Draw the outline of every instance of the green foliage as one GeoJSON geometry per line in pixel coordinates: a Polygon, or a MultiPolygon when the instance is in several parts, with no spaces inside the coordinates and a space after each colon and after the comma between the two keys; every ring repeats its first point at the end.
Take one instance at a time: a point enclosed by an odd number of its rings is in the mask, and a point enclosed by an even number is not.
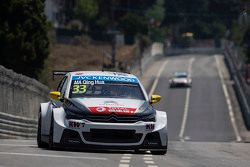
{"type": "Polygon", "coordinates": [[[154,21],[159,22],[161,23],[163,21],[165,13],[164,14],[165,10],[164,5],[164,0],[157,0],[155,4],[149,9],[147,10],[145,15],[146,15],[147,20],[156,20],[154,21]]]}
{"type": "Polygon", "coordinates": [[[232,25],[231,32],[231,34],[228,34],[231,36],[228,36],[229,40],[230,40],[234,41],[237,46],[241,45],[243,42],[243,38],[246,31],[246,28],[244,28],[240,26],[239,25],[237,21],[234,21],[232,25]]]}
{"type": "Polygon", "coordinates": [[[17,72],[22,73],[28,76],[37,78],[42,69],[44,64],[44,60],[47,58],[49,50],[48,49],[49,44],[47,34],[47,25],[46,18],[44,14],[44,0],[9,0],[0,3],[0,43],[0,53],[1,55],[0,64],[12,69],[17,72]]]}
{"type": "Polygon", "coordinates": [[[243,44],[244,50],[246,57],[246,61],[249,65],[250,63],[250,28],[249,26],[244,34],[243,40],[243,44]]]}
{"type": "Polygon", "coordinates": [[[83,21],[88,22],[92,19],[96,17],[98,13],[98,4],[96,0],[78,0],[77,6],[75,11],[76,17],[83,21]]]}
{"type": "Polygon", "coordinates": [[[240,1],[234,0],[188,0],[190,1],[184,0],[165,0],[165,18],[163,22],[164,25],[169,25],[173,26],[178,27],[178,32],[174,32],[181,34],[184,32],[193,32],[196,38],[217,38],[222,36],[226,32],[221,32],[229,28],[232,26],[232,21],[237,19],[239,14],[242,9],[242,5],[240,1]]]}
{"type": "Polygon", "coordinates": [[[139,15],[133,13],[129,13],[122,18],[121,19],[119,24],[119,28],[122,29],[126,37],[126,39],[125,39],[127,43],[134,43],[134,38],[136,34],[140,33],[144,34],[147,33],[147,21],[146,23],[145,18],[139,15]]]}

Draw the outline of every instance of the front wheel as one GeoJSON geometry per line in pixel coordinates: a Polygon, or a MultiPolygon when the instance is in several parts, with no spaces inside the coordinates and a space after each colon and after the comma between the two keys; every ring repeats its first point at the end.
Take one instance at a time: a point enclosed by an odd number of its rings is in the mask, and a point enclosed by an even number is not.
{"type": "Polygon", "coordinates": [[[158,151],[152,151],[150,152],[154,155],[165,155],[167,152],[167,148],[166,150],[158,151]]]}
{"type": "Polygon", "coordinates": [[[38,122],[37,137],[37,144],[39,148],[43,148],[47,147],[47,144],[41,140],[41,113],[40,111],[38,118],[38,122]]]}
{"type": "Polygon", "coordinates": [[[51,122],[49,136],[49,149],[51,149],[51,151],[54,147],[53,134],[54,136],[54,122],[53,111],[52,113],[51,122]]]}

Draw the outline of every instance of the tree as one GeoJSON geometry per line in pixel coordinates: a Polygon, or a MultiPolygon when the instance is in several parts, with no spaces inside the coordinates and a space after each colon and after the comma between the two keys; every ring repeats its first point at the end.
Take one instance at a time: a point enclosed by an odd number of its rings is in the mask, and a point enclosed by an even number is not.
{"type": "Polygon", "coordinates": [[[123,17],[120,21],[119,28],[124,32],[125,36],[125,40],[127,44],[133,44],[134,42],[134,38],[138,33],[145,34],[147,31],[147,23],[143,17],[137,14],[133,13],[129,13],[123,17]]]}
{"type": "Polygon", "coordinates": [[[85,30],[87,31],[89,24],[90,21],[97,16],[98,12],[99,9],[98,4],[96,0],[78,0],[77,6],[75,10],[75,14],[77,18],[81,20],[85,26],[85,30]]]}
{"type": "Polygon", "coordinates": [[[37,78],[43,67],[44,61],[47,57],[49,52],[48,49],[49,43],[47,35],[47,25],[46,18],[44,14],[44,0],[9,0],[0,3],[0,43],[0,53],[1,55],[0,64],[6,66],[4,67],[10,68],[19,73],[21,73],[31,77],[37,78]]]}
{"type": "Polygon", "coordinates": [[[164,0],[157,0],[155,4],[149,9],[145,12],[147,13],[145,14],[148,21],[152,21],[151,20],[155,22],[156,23],[160,24],[163,20],[165,15],[164,0]]]}
{"type": "Polygon", "coordinates": [[[246,63],[250,64],[250,27],[248,27],[244,35],[243,39],[242,44],[244,48],[244,50],[246,57],[246,63]]]}

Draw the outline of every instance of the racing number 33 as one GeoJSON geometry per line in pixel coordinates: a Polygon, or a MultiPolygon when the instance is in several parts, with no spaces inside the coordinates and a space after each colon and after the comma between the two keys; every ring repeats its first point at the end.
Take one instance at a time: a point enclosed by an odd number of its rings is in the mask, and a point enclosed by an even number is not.
{"type": "Polygon", "coordinates": [[[74,85],[73,88],[73,92],[71,93],[76,94],[77,93],[78,94],[82,94],[86,92],[86,90],[87,86],[85,85],[74,85]]]}

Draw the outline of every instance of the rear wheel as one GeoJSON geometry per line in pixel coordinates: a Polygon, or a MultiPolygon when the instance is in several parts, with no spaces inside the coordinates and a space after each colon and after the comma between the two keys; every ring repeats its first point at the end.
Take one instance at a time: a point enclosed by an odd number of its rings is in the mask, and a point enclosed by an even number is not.
{"type": "Polygon", "coordinates": [[[41,140],[41,111],[39,114],[38,122],[37,137],[37,144],[39,148],[43,148],[47,147],[47,144],[41,140]]]}

